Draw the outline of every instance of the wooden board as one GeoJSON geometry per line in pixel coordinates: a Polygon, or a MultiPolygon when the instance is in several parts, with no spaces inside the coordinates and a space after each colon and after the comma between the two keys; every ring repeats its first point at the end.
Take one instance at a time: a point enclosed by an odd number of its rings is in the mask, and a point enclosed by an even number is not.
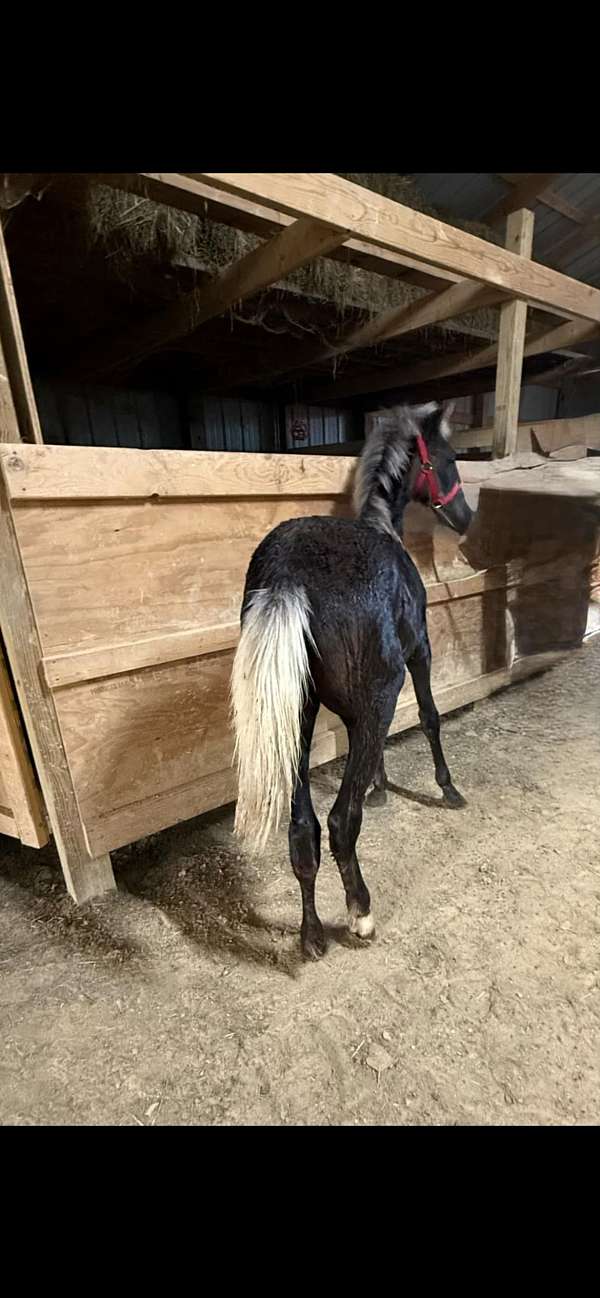
{"type": "MultiPolygon", "coordinates": [[[[504,304],[500,311],[495,398],[495,417],[493,451],[494,457],[502,457],[513,453],[516,449],[524,346],[527,315],[527,303],[516,300],[504,304]]],[[[507,223],[506,248],[525,257],[530,257],[533,243],[534,216],[532,212],[524,209],[511,212],[507,223]]]]}
{"type": "MultiPolygon", "coordinates": [[[[313,514],[347,514],[355,462],[334,457],[58,448],[5,448],[0,454],[13,538],[35,628],[34,649],[23,666],[27,679],[35,672],[40,697],[30,701],[29,726],[36,706],[50,709],[62,758],[61,781],[72,791],[69,815],[77,818],[75,829],[91,856],[103,860],[111,849],[228,801],[236,796],[228,715],[231,662],[239,631],[239,609],[247,562],[260,539],[281,520],[313,514]]],[[[480,494],[480,511],[494,545],[467,555],[452,532],[439,526],[432,512],[410,505],[406,517],[406,540],[427,585],[436,699],[441,710],[459,706],[504,685],[542,653],[563,651],[570,618],[577,635],[588,626],[590,575],[598,550],[596,525],[578,514],[579,498],[563,480],[565,468],[532,455],[506,465],[464,464],[466,492],[480,494]],[[514,478],[528,480],[528,495],[509,488],[514,478]],[[560,608],[547,595],[554,587],[560,591],[560,608]],[[496,492],[491,488],[498,479],[510,485],[496,492]]],[[[323,709],[317,723],[312,760],[319,763],[345,750],[345,732],[338,719],[323,709]]],[[[416,724],[416,707],[412,687],[405,686],[392,729],[416,724]]],[[[11,661],[21,668],[27,650],[18,636],[11,643],[11,661]]],[[[55,757],[38,746],[36,759],[47,764],[55,757]]],[[[600,486],[600,470],[588,483],[600,486]]],[[[68,812],[54,806],[60,821],[68,812]]]]}
{"type": "MultiPolygon", "coordinates": [[[[398,368],[390,367],[367,371],[345,378],[342,372],[339,379],[320,381],[304,386],[307,399],[314,402],[344,399],[351,396],[408,388],[413,391],[421,385],[433,383],[443,378],[465,374],[495,366],[498,358],[498,343],[491,343],[484,347],[472,348],[463,353],[444,353],[398,368]]],[[[528,357],[558,351],[597,336],[599,325],[575,319],[554,327],[544,326],[540,332],[537,328],[525,341],[523,356],[528,357]]],[[[471,379],[470,395],[475,391],[475,380],[471,379]]],[[[529,381],[538,382],[542,376],[536,374],[529,381]]]]}
{"type": "Polygon", "coordinates": [[[10,400],[5,388],[0,398],[0,442],[8,439],[6,432],[13,435],[15,418],[18,431],[17,441],[19,437],[25,442],[42,443],[42,437],[23,339],[4,237],[0,226],[0,391],[7,379],[10,386],[10,400]],[[9,407],[12,403],[14,412],[14,419],[10,414],[9,407]]]}
{"type": "Polygon", "coordinates": [[[186,451],[156,450],[141,456],[136,450],[84,447],[43,446],[35,449],[34,454],[23,454],[21,448],[0,448],[8,493],[13,502],[24,500],[114,500],[141,499],[149,501],[185,498],[272,496],[338,496],[348,491],[355,465],[340,462],[336,457],[316,463],[314,458],[273,454],[250,453],[239,456],[225,452],[191,454],[186,451]]]}
{"type": "Polygon", "coordinates": [[[11,443],[20,441],[20,436],[17,418],[9,382],[8,370],[0,340],[0,442],[11,443]]]}
{"type": "Polygon", "coordinates": [[[253,249],[238,261],[226,267],[205,285],[158,309],[137,325],[130,324],[101,348],[96,344],[85,344],[75,358],[76,365],[85,372],[87,367],[94,374],[129,367],[154,351],[192,333],[203,323],[282,279],[314,258],[327,253],[344,242],[346,238],[334,229],[317,221],[301,218],[279,231],[263,244],[253,249]]]}
{"type": "Polygon", "coordinates": [[[41,848],[48,840],[48,832],[42,797],[28,752],[2,649],[0,645],[0,832],[17,837],[26,845],[41,848]]]}
{"type": "MultiPolygon", "coordinates": [[[[290,224],[294,218],[276,210],[226,193],[182,173],[102,173],[97,176],[98,182],[145,197],[215,221],[265,237],[290,224]]],[[[380,249],[356,239],[350,239],[339,249],[333,249],[329,256],[373,273],[402,278],[409,283],[435,289],[443,282],[454,283],[461,278],[449,270],[436,267],[427,270],[416,260],[388,249],[380,249]]]]}
{"type": "Polygon", "coordinates": [[[464,277],[491,284],[535,305],[600,323],[600,291],[490,243],[332,174],[288,173],[201,173],[196,178],[224,191],[298,217],[304,216],[329,223],[346,233],[381,247],[413,256],[427,264],[442,266],[464,277]]]}
{"type": "MultiPolygon", "coordinates": [[[[566,446],[579,445],[592,449],[600,449],[600,415],[592,414],[588,416],[541,421],[523,421],[518,424],[517,450],[536,451],[539,447],[545,455],[566,446]]],[[[487,449],[491,447],[493,439],[493,425],[454,433],[452,440],[453,446],[458,450],[469,448],[487,449]]]]}
{"type": "MultiPolygon", "coordinates": [[[[93,857],[80,814],[67,756],[62,741],[52,694],[45,685],[40,668],[42,655],[34,609],[20,552],[18,538],[6,490],[6,483],[3,477],[0,481],[0,626],[13,676],[18,699],[50,823],[59,854],[67,886],[75,900],[81,901],[115,886],[109,856],[93,857]]],[[[40,448],[22,447],[25,453],[40,448]]]]}

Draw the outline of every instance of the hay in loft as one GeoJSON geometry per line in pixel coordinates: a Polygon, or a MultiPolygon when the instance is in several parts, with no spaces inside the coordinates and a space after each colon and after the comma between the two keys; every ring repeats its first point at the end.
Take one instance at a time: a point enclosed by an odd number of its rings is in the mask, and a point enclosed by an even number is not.
{"type": "MultiPolygon", "coordinates": [[[[202,216],[176,210],[163,204],[98,184],[88,184],[79,210],[85,239],[92,250],[100,249],[113,274],[127,283],[135,295],[136,270],[143,262],[159,267],[182,264],[213,275],[263,242],[258,236],[228,227],[202,216]]],[[[312,300],[333,303],[342,320],[348,311],[362,310],[368,315],[410,303],[424,292],[403,281],[366,271],[342,261],[320,258],[286,277],[285,285],[312,300]]],[[[433,216],[441,215],[428,204],[415,182],[408,177],[393,173],[346,173],[345,178],[433,216]]],[[[464,329],[488,338],[497,335],[497,311],[485,308],[460,319],[464,329]]],[[[480,223],[455,221],[454,224],[490,241],[499,242],[496,234],[480,223]]],[[[440,329],[455,332],[456,324],[447,321],[440,329]]]]}

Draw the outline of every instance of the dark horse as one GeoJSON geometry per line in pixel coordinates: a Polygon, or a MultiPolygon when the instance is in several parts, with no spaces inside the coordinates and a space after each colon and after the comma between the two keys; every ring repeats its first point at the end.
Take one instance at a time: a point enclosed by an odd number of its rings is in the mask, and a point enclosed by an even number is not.
{"type": "Polygon", "coordinates": [[[372,782],[381,800],[385,795],[384,743],[408,667],[414,686],[421,724],[432,750],[436,779],[450,807],[465,805],[454,786],[441,748],[439,716],[430,689],[431,652],[426,623],[426,594],[422,580],[401,539],[404,509],[411,498],[435,509],[440,519],[462,535],[473,517],[464,496],[449,438],[448,412],[434,403],[416,408],[401,407],[378,414],[359,464],[355,493],[356,518],[306,517],[284,522],[269,533],[254,552],[247,574],[241,616],[242,630],[233,668],[232,693],[239,785],[235,832],[258,851],[292,806],[289,837],[291,863],[302,893],[301,945],[306,958],[318,958],[325,953],[325,935],[315,907],[315,883],[320,861],[320,827],[311,802],[308,755],[320,703],[342,718],[349,736],[349,753],[339,794],[328,818],[330,844],[344,884],[351,931],[366,939],[374,932],[369,895],[355,854],[365,795],[372,782]]]}

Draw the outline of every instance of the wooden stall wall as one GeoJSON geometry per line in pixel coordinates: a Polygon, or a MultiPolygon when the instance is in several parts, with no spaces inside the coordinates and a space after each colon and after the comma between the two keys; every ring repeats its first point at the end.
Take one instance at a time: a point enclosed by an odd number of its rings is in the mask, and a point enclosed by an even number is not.
{"type": "Polygon", "coordinates": [[[18,838],[27,846],[42,847],[48,840],[48,832],[42,797],[30,758],[14,694],[2,643],[0,639],[0,833],[18,838]]]}
{"type": "MultiPolygon", "coordinates": [[[[99,858],[111,849],[235,798],[228,696],[232,655],[237,642],[240,599],[248,561],[259,540],[280,521],[306,514],[347,514],[354,462],[346,458],[186,453],[26,446],[0,450],[0,464],[23,581],[39,640],[38,658],[20,676],[20,693],[43,689],[25,712],[34,727],[43,701],[56,718],[64,763],[89,855],[99,858]]],[[[598,545],[596,524],[573,530],[573,518],[557,507],[549,512],[515,490],[506,510],[496,501],[494,546],[483,562],[465,559],[454,534],[438,525],[431,512],[409,506],[406,540],[427,585],[436,699],[441,712],[474,700],[547,660],[546,649],[566,647],[569,616],[573,643],[584,627],[598,545]],[[534,635],[540,607],[546,608],[543,633],[534,635]],[[569,595],[569,572],[581,573],[574,595],[569,595]],[[552,597],[553,582],[561,576],[560,605],[552,597]]],[[[347,739],[338,719],[322,709],[315,734],[312,763],[325,761],[344,751],[347,739]]],[[[418,710],[409,684],[402,693],[391,731],[415,724],[418,710]]],[[[13,655],[30,654],[29,644],[12,646],[13,655]]],[[[485,466],[468,465],[464,473],[481,474],[485,466]]],[[[10,605],[12,587],[4,586],[3,602],[10,605]]]]}

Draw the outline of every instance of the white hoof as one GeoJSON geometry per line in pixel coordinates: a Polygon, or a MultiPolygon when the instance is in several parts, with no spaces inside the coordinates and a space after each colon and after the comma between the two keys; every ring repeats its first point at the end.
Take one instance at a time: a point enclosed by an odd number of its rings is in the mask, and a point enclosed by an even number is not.
{"type": "Polygon", "coordinates": [[[371,937],[375,928],[373,916],[370,913],[364,916],[349,915],[349,928],[352,933],[363,939],[371,937]]]}

